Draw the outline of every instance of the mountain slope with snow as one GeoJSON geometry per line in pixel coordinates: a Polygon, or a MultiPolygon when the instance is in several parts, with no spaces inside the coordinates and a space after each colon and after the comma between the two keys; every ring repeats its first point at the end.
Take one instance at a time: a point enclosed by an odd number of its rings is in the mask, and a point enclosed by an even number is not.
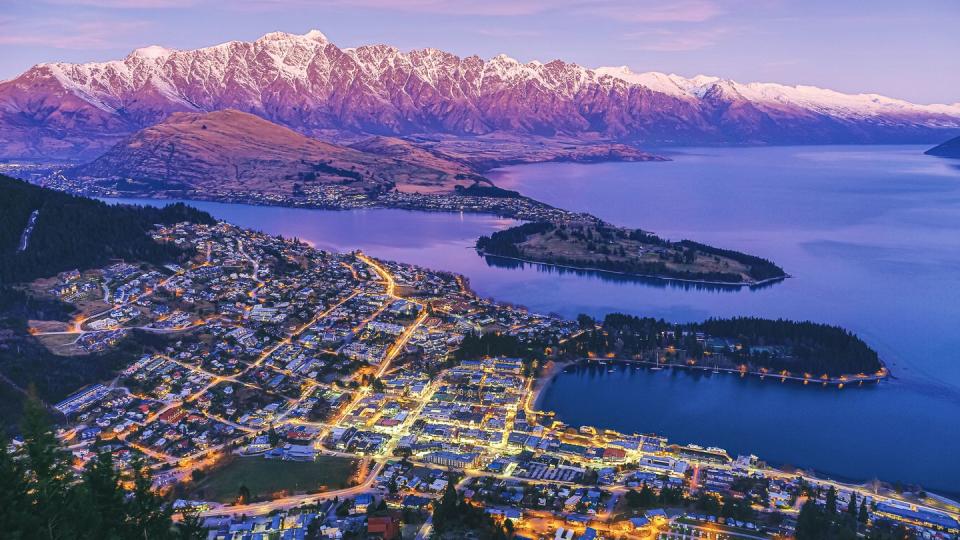
{"type": "Polygon", "coordinates": [[[156,123],[175,112],[208,112],[230,108],[248,112],[311,136],[341,132],[384,135],[468,136],[496,134],[652,143],[846,143],[938,141],[960,131],[960,105],[918,105],[877,95],[850,95],[812,87],[738,82],[712,77],[687,78],[659,73],[635,73],[624,67],[590,69],[562,61],[522,63],[504,55],[485,60],[475,56],[462,58],[433,48],[403,52],[386,44],[340,49],[317,30],[301,35],[274,32],[252,42],[235,41],[185,52],[154,46],[135,50],[122,60],[81,64],[38,64],[15,79],[0,83],[0,157],[94,157],[133,132],[156,123]]]}

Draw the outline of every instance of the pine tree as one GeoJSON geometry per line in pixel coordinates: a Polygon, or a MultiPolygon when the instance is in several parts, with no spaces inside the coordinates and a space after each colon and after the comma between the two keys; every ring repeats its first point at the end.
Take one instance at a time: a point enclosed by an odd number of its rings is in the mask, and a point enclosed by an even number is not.
{"type": "Polygon", "coordinates": [[[193,510],[183,512],[181,522],[178,524],[176,537],[180,540],[204,540],[207,536],[207,531],[203,526],[198,512],[193,510]]]}
{"type": "Polygon", "coordinates": [[[802,506],[797,520],[796,535],[796,540],[822,540],[826,527],[825,527],[821,509],[816,504],[813,499],[808,499],[802,506]]]}
{"type": "Polygon", "coordinates": [[[307,527],[306,535],[305,536],[306,540],[321,540],[322,536],[321,531],[323,520],[319,515],[310,521],[307,527]]]}
{"type": "Polygon", "coordinates": [[[825,508],[826,513],[831,520],[837,512],[837,492],[834,486],[830,486],[828,490],[826,495],[825,508]]]}
{"type": "Polygon", "coordinates": [[[847,511],[848,515],[852,517],[855,522],[858,510],[857,499],[856,491],[851,493],[851,498],[847,507],[847,511]]]}
{"type": "Polygon", "coordinates": [[[276,447],[280,442],[280,437],[273,425],[270,425],[268,432],[268,440],[271,447],[276,447]]]}
{"type": "Polygon", "coordinates": [[[453,478],[449,476],[446,488],[439,502],[435,507],[433,516],[434,520],[434,528],[439,532],[445,531],[450,524],[450,521],[457,516],[459,503],[459,498],[454,483],[453,478]]]}
{"type": "Polygon", "coordinates": [[[656,501],[656,497],[651,489],[649,488],[645,482],[644,482],[639,493],[639,499],[641,507],[646,508],[650,507],[654,505],[656,501]]]}
{"type": "Polygon", "coordinates": [[[861,501],[859,510],[858,515],[858,520],[861,524],[866,525],[868,521],[868,511],[866,498],[864,497],[861,501]]]}
{"type": "Polygon", "coordinates": [[[29,504],[28,487],[23,466],[7,451],[8,441],[0,432],[0,530],[4,532],[4,537],[13,540],[25,540],[31,537],[36,528],[29,504]]]}
{"type": "Polygon", "coordinates": [[[245,484],[241,484],[238,490],[238,494],[237,501],[238,504],[248,504],[251,500],[251,493],[249,489],[245,484]]]}
{"type": "Polygon", "coordinates": [[[31,489],[33,509],[32,513],[41,525],[36,534],[48,540],[68,539],[78,536],[74,527],[77,523],[75,509],[76,493],[72,485],[73,477],[66,455],[60,447],[42,405],[34,396],[26,400],[22,430],[25,443],[26,465],[32,475],[31,489]]]}
{"type": "Polygon", "coordinates": [[[142,538],[146,540],[157,540],[171,537],[172,511],[156,493],[151,489],[152,481],[149,469],[140,458],[135,458],[131,464],[133,476],[133,491],[131,499],[128,504],[129,520],[128,533],[131,538],[142,538]]]}
{"type": "Polygon", "coordinates": [[[99,452],[95,458],[90,461],[83,475],[83,488],[84,506],[91,511],[85,513],[87,517],[85,524],[93,537],[106,539],[117,538],[122,534],[126,519],[125,513],[124,496],[120,483],[120,473],[116,470],[111,452],[99,452]]]}

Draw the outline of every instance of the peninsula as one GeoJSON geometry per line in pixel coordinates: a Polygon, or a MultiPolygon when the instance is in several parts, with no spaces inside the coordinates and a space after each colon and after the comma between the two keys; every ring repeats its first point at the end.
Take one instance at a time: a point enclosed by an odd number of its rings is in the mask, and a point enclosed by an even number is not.
{"type": "Polygon", "coordinates": [[[726,285],[758,285],[784,279],[787,275],[782,268],[765,259],[731,250],[720,249],[688,240],[673,243],[646,231],[613,226],[595,218],[583,218],[553,222],[543,221],[523,224],[479,238],[475,246],[480,254],[583,270],[726,285]]]}
{"type": "Polygon", "coordinates": [[[204,113],[178,113],[123,140],[92,162],[55,171],[41,179],[40,184],[72,193],[102,197],[140,197],[197,200],[325,209],[394,208],[424,211],[469,212],[492,214],[532,222],[476,241],[478,249],[486,254],[597,271],[725,285],[757,285],[785,278],[785,271],[762,258],[691,242],[669,242],[647,232],[614,226],[590,215],[559,209],[497,186],[482,174],[489,168],[507,163],[555,161],[652,161],[664,159],[625,145],[600,142],[519,144],[503,138],[476,140],[470,146],[418,143],[394,137],[375,137],[349,145],[318,141],[254,115],[233,110],[204,113]]]}

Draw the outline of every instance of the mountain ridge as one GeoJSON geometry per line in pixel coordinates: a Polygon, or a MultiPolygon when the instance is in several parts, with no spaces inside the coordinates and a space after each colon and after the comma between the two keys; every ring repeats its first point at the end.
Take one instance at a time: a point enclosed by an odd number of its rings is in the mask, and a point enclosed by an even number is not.
{"type": "Polygon", "coordinates": [[[467,137],[501,134],[663,144],[691,143],[749,144],[871,142],[934,142],[960,130],[960,105],[920,105],[872,94],[849,95],[813,87],[739,82],[704,75],[688,79],[654,72],[637,74],[623,67],[591,69],[560,60],[522,63],[502,54],[488,60],[475,56],[460,57],[437,49],[417,49],[406,52],[384,44],[340,49],[317,30],[300,36],[276,31],[251,42],[236,41],[185,51],[153,46],[137,49],[121,60],[81,64],[43,63],[0,85],[0,157],[92,158],[130,133],[159,122],[174,112],[207,112],[231,108],[251,113],[313,137],[339,132],[396,136],[434,134],[467,137]]]}

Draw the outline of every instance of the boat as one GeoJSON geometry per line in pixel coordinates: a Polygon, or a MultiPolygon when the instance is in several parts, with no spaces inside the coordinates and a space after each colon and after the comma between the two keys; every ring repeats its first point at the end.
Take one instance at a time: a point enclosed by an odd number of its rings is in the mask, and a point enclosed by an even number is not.
{"type": "Polygon", "coordinates": [[[657,355],[656,360],[656,364],[655,366],[650,368],[652,370],[658,371],[664,369],[660,366],[659,359],[659,355],[657,355]]]}

